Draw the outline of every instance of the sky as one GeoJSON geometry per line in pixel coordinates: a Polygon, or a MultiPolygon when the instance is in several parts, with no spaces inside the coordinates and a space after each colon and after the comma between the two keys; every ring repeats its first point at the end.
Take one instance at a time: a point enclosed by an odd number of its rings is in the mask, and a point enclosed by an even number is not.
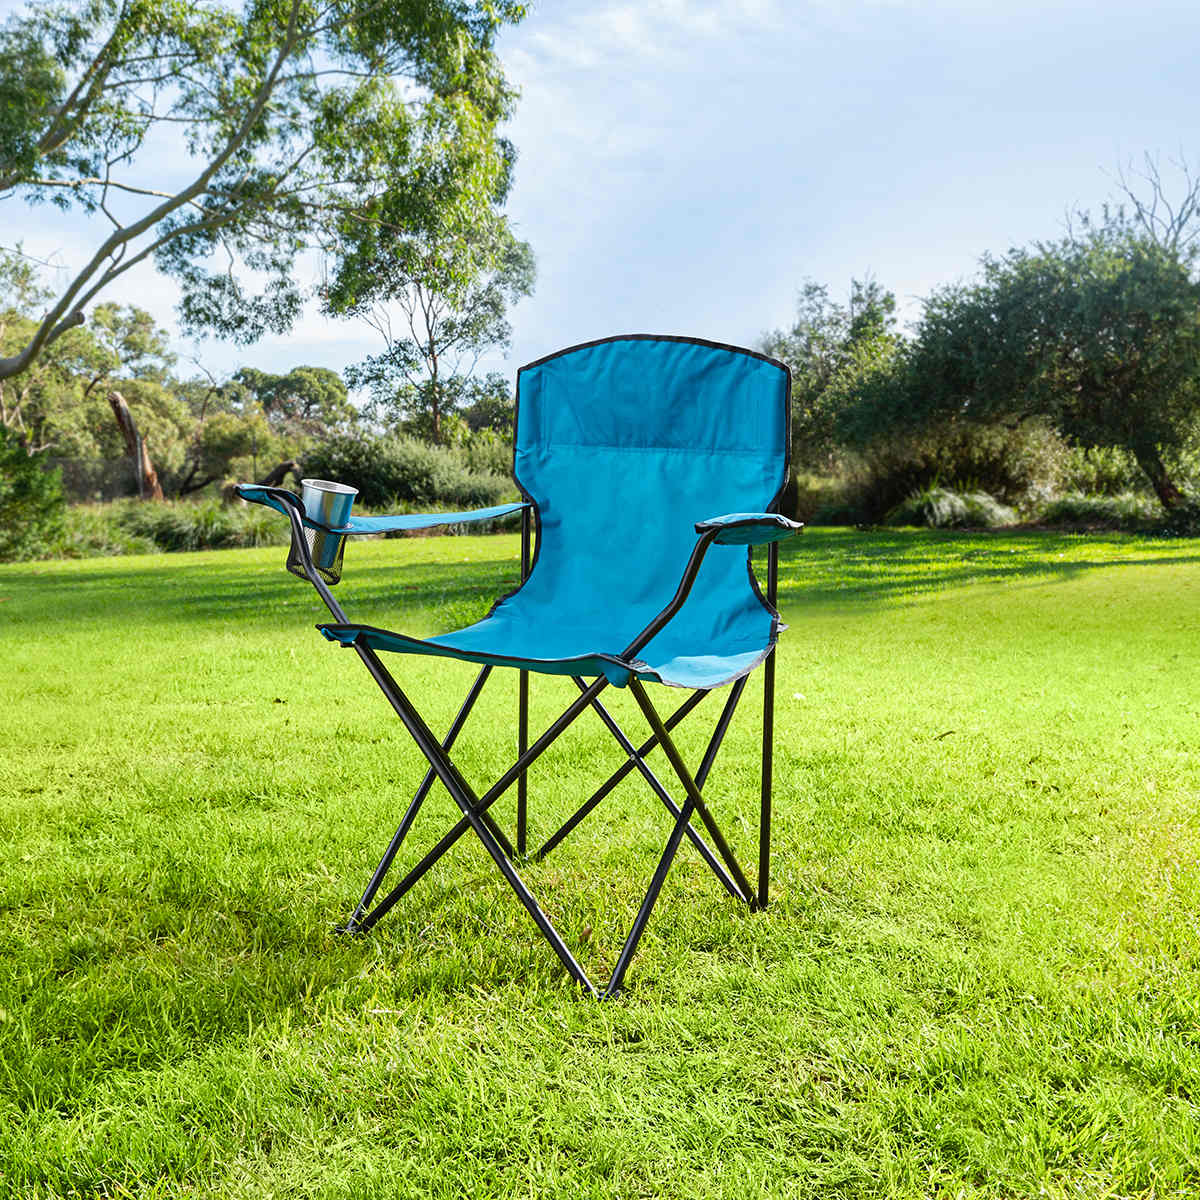
{"type": "MultiPolygon", "coordinates": [[[[1199,6],[1192,0],[1068,3],[1001,0],[539,0],[522,24],[503,33],[498,52],[522,96],[507,132],[520,154],[507,212],[539,260],[536,292],[512,310],[512,349],[479,362],[513,376],[518,365],[582,340],[629,332],[685,334],[753,347],[767,330],[789,325],[802,281],[815,278],[844,300],[852,278],[873,277],[897,294],[902,318],[912,321],[932,288],[971,276],[981,254],[1063,234],[1070,209],[1097,208],[1115,191],[1117,170],[1148,151],[1200,164],[1199,6]]],[[[184,369],[192,356],[217,375],[245,365],[278,372],[304,363],[340,369],[382,348],[378,334],[362,323],[329,320],[311,308],[290,334],[245,347],[179,337],[174,285],[148,267],[130,273],[108,297],[148,308],[172,334],[184,369]]],[[[0,207],[0,246],[22,240],[27,251],[66,266],[83,261],[99,227],[10,201],[0,207]]],[[[320,266],[309,261],[301,272],[315,284],[320,266]]],[[[0,0],[0,17],[18,5],[0,0]]]]}

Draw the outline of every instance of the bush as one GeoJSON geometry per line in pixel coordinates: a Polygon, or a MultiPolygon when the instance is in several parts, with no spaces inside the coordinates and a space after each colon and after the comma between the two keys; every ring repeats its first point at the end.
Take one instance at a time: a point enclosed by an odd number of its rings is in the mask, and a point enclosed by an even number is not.
{"type": "Polygon", "coordinates": [[[1076,500],[1104,496],[1115,497],[1134,492],[1149,492],[1148,481],[1131,453],[1121,447],[1093,447],[1071,446],[1065,455],[1062,488],[1066,494],[1076,500]]]}
{"type": "Polygon", "coordinates": [[[1142,531],[1162,525],[1164,518],[1161,506],[1153,498],[1126,492],[1120,495],[1105,496],[1073,494],[1058,498],[1043,506],[1038,514],[1039,523],[1076,531],[1105,530],[1142,531]]]}
{"type": "Polygon", "coordinates": [[[116,513],[125,502],[113,502],[70,506],[67,510],[64,532],[54,550],[54,557],[73,558],[84,558],[157,553],[160,548],[153,539],[142,534],[133,534],[122,528],[116,513]]]}
{"type": "Polygon", "coordinates": [[[940,486],[952,491],[986,493],[1009,505],[1037,502],[1052,494],[1061,476],[1067,447],[1060,437],[1044,423],[1031,421],[1016,426],[971,424],[958,422],[915,436],[887,439],[864,451],[849,469],[845,502],[857,520],[873,523],[882,521],[915,494],[940,486]]]}
{"type": "Polygon", "coordinates": [[[161,503],[127,502],[113,506],[117,526],[126,534],[148,540],[162,551],[184,551],[252,547],[287,543],[290,538],[288,523],[270,510],[260,506],[229,505],[217,500],[200,502],[181,501],[161,503]]]}
{"type": "Polygon", "coordinates": [[[516,494],[511,480],[497,473],[470,470],[467,450],[427,444],[412,438],[390,437],[344,437],[327,441],[307,453],[304,460],[305,475],[344,482],[359,489],[358,505],[370,508],[402,507],[408,504],[436,507],[465,508],[488,507],[516,494]]]}
{"type": "Polygon", "coordinates": [[[494,475],[506,479],[511,478],[513,466],[513,446],[491,429],[483,429],[473,433],[462,445],[461,452],[468,470],[476,474],[494,475]]]}
{"type": "Polygon", "coordinates": [[[892,525],[916,525],[934,528],[951,528],[974,527],[992,528],[1016,523],[1017,515],[1013,509],[1001,503],[985,492],[957,492],[937,486],[912,495],[889,514],[887,524],[892,525]]]}
{"type": "Polygon", "coordinates": [[[18,561],[50,555],[62,535],[65,510],[61,473],[58,469],[49,470],[44,466],[45,455],[41,453],[29,455],[8,428],[0,426],[0,561],[18,561]]]}
{"type": "Polygon", "coordinates": [[[226,505],[218,501],[180,501],[157,503],[124,500],[103,504],[74,506],[68,509],[63,533],[47,552],[59,557],[76,558],[177,551],[237,548],[287,544],[290,536],[288,523],[273,512],[259,506],[226,505]]]}

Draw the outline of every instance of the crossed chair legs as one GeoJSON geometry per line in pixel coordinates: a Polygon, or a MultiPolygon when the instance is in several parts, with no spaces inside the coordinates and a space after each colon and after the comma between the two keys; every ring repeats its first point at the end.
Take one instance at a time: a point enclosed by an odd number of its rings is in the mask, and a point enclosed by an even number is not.
{"type": "Polygon", "coordinates": [[[747,676],[734,682],[697,771],[690,772],[670,733],[709,693],[695,690],[664,722],[636,677],[629,686],[653,734],[640,746],[633,745],[598,697],[608,685],[604,677],[590,683],[574,678],[581,695],[532,744],[527,746],[528,683],[522,672],[520,700],[519,757],[481,797],[472,789],[449,755],[493,668],[483,666],[445,737],[439,741],[370,647],[358,644],[354,648],[430,765],[353,914],[344,928],[347,933],[370,930],[468,830],[473,830],[572,978],[590,995],[607,998],[618,991],[684,836],[688,838],[731,896],[753,908],[766,907],[769,860],[771,729],[774,654],[767,659],[764,683],[763,773],[758,890],[753,890],[703,799],[702,791],[747,682],[747,676]],[[671,833],[607,985],[598,989],[585,972],[516,870],[512,859],[526,856],[525,775],[527,768],[587,708],[593,709],[629,757],[531,857],[538,861],[550,852],[632,771],[636,768],[674,819],[671,833]],[[463,816],[373,909],[368,910],[433,784],[440,779],[463,816]],[[487,811],[514,783],[518,781],[517,851],[487,811]],[[685,794],[684,805],[678,806],[644,758],[660,745],[685,794]],[[698,814],[716,852],[690,822],[698,814]]]}

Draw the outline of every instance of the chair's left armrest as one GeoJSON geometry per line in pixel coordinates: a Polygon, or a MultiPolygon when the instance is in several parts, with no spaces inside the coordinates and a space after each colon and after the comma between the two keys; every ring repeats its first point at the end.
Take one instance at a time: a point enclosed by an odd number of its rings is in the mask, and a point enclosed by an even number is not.
{"type": "Polygon", "coordinates": [[[803,528],[803,524],[776,513],[734,513],[715,517],[696,523],[695,530],[697,534],[716,532],[711,541],[721,545],[760,545],[782,540],[799,533],[803,528]]]}
{"type": "Polygon", "coordinates": [[[334,527],[326,525],[307,516],[301,498],[286,490],[258,485],[241,484],[235,488],[237,495],[248,501],[264,504],[288,516],[289,508],[298,512],[306,525],[331,533],[354,535],[376,534],[400,530],[411,530],[497,519],[527,507],[522,501],[466,512],[415,514],[401,514],[378,517],[351,515],[344,526],[334,527]]]}

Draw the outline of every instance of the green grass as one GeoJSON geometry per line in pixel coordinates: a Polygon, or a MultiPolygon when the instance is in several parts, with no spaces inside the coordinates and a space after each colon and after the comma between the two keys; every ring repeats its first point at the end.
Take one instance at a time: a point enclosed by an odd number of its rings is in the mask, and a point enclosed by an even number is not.
{"type": "MultiPolygon", "coordinates": [[[[675,865],[621,999],[601,1005],[579,998],[480,848],[463,842],[368,939],[336,936],[423,767],[357,659],[318,638],[316,597],[282,570],[281,548],[0,567],[0,1196],[523,1197],[1195,1196],[1200,1190],[1200,541],[817,530],[784,550],[773,908],[757,916],[735,908],[688,847],[675,865]]],[[[667,816],[634,777],[529,878],[591,972],[610,966],[668,831],[667,816]]],[[[516,537],[376,541],[351,547],[341,599],[354,618],[427,632],[477,617],[515,579],[516,537]]],[[[531,773],[532,815],[543,834],[621,757],[597,721],[586,716],[531,773]]],[[[744,861],[753,861],[758,685],[751,686],[706,793],[744,861]]],[[[509,762],[515,678],[498,671],[462,741],[464,770],[485,782],[509,762]]],[[[408,690],[443,729],[473,675],[464,664],[391,659],[408,690]]],[[[453,819],[449,798],[435,793],[412,834],[411,862],[453,819]]],[[[534,725],[546,723],[573,693],[566,680],[534,679],[534,725]]],[[[626,694],[610,692],[618,718],[637,739],[645,732],[626,694]]],[[[682,744],[694,762],[706,731],[697,723],[682,744]]]]}

